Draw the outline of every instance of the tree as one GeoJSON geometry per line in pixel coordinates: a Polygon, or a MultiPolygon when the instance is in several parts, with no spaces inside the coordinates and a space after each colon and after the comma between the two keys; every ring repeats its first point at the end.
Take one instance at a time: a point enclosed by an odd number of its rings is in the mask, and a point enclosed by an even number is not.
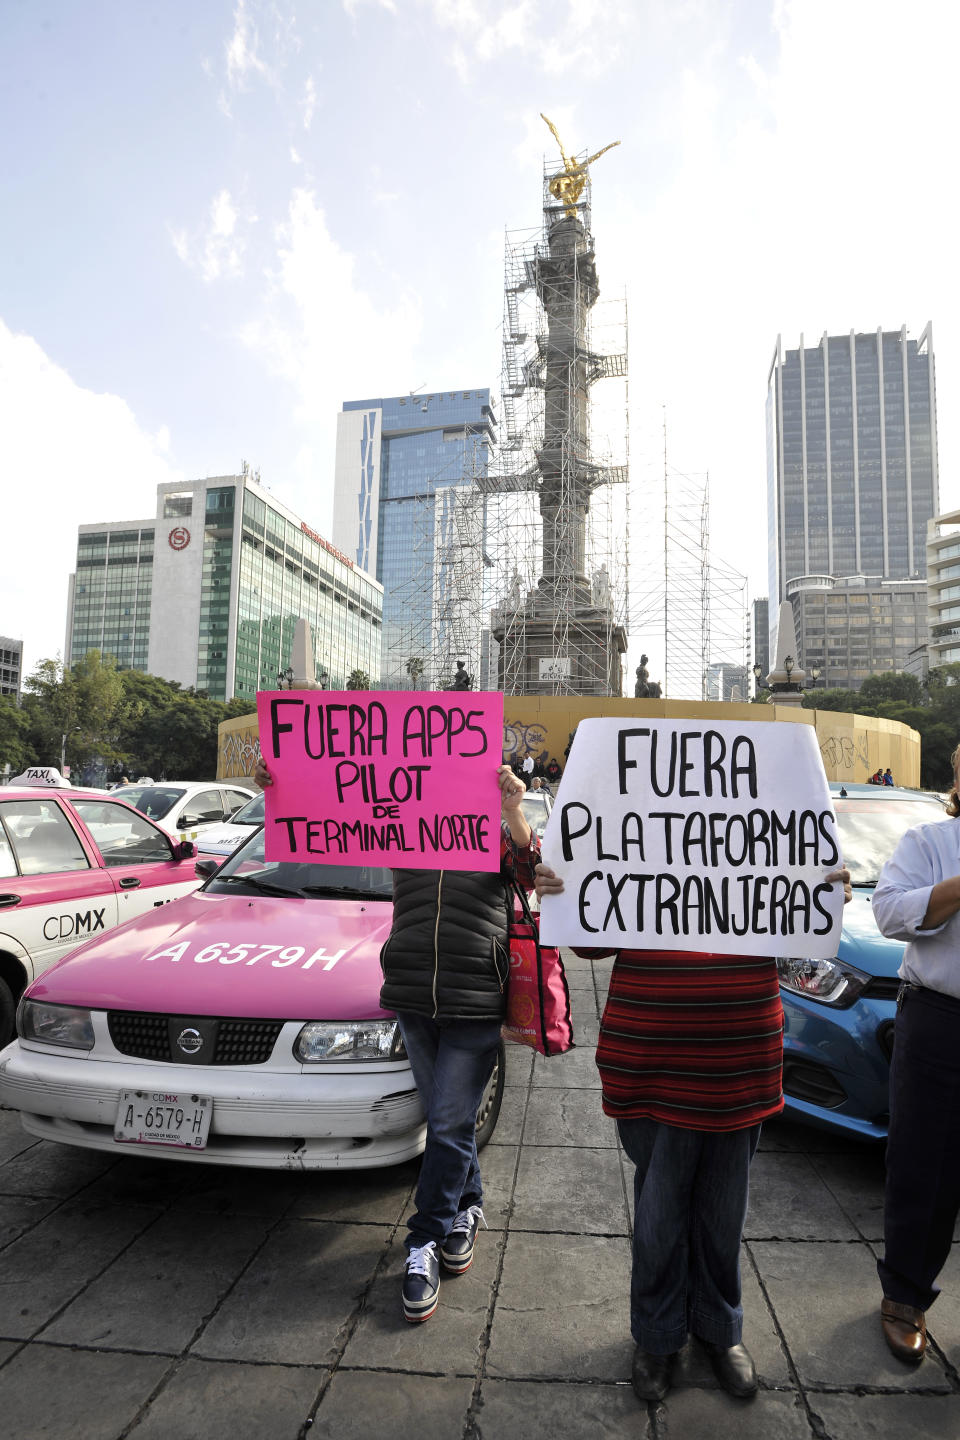
{"type": "Polygon", "coordinates": [[[862,683],[859,692],[862,714],[864,704],[877,705],[886,702],[904,702],[918,706],[922,700],[922,688],[920,682],[914,675],[904,672],[887,672],[868,676],[862,683]]]}
{"type": "Polygon", "coordinates": [[[224,704],[189,692],[181,692],[161,707],[149,711],[144,715],[139,732],[139,766],[155,778],[169,778],[183,781],[212,779],[216,775],[218,725],[224,717],[224,704]]]}
{"type": "Polygon", "coordinates": [[[872,714],[872,708],[865,708],[860,702],[859,692],[846,689],[828,689],[820,690],[812,689],[804,692],[802,699],[803,708],[872,714]]]}
{"type": "MultiPolygon", "coordinates": [[[[69,671],[65,672],[62,660],[58,657],[40,661],[24,682],[22,708],[28,719],[30,740],[39,764],[59,767],[64,739],[72,740],[79,727],[78,697],[69,671]]],[[[70,746],[66,757],[70,759],[70,746]]]]}
{"type": "Polygon", "coordinates": [[[28,715],[18,706],[14,696],[0,696],[0,767],[9,765],[13,774],[20,774],[27,766],[37,762],[37,757],[30,742],[30,724],[28,715]]]}
{"type": "Polygon", "coordinates": [[[405,669],[411,681],[411,688],[415,690],[420,688],[420,681],[425,669],[425,663],[422,658],[414,656],[407,659],[405,669]]]}
{"type": "Polygon", "coordinates": [[[358,667],[351,671],[346,683],[347,690],[370,690],[370,678],[368,672],[358,667]]]}

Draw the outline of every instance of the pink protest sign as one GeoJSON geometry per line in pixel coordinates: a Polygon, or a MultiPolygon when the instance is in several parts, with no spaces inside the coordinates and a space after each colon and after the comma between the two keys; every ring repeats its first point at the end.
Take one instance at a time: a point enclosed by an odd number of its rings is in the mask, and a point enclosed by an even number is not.
{"type": "Polygon", "coordinates": [[[494,871],[500,868],[501,806],[496,774],[502,756],[503,698],[500,693],[336,692],[311,690],[258,693],[258,713],[261,753],[275,783],[266,790],[265,852],[268,860],[312,861],[321,864],[371,864],[410,868],[494,871]]]}

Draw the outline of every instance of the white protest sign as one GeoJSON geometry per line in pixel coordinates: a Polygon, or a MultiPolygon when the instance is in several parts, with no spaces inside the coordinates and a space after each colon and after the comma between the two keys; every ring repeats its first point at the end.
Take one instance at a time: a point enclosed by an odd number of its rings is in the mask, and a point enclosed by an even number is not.
{"type": "Polygon", "coordinates": [[[564,893],[542,899],[540,930],[544,943],[817,958],[831,958],[838,951],[843,903],[842,885],[825,885],[824,876],[842,865],[836,822],[813,726],[795,723],[622,718],[581,720],[542,843],[544,861],[564,880],[564,893]]]}

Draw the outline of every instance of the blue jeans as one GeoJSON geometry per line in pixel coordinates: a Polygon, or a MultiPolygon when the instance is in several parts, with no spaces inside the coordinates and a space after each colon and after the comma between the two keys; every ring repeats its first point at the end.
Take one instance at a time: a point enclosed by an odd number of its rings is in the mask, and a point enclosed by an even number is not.
{"type": "Polygon", "coordinates": [[[749,1167],[759,1139],[760,1126],[729,1132],[709,1132],[683,1129],[644,1119],[619,1119],[618,1130],[626,1153],[636,1166],[634,1181],[635,1201],[631,1287],[631,1332],[638,1347],[652,1354],[667,1355],[682,1349],[690,1333],[711,1344],[727,1348],[740,1343],[743,1334],[739,1256],[748,1199],[749,1167]]]}
{"type": "Polygon", "coordinates": [[[459,1210],[482,1203],[482,1186],[476,1150],[476,1116],[497,1056],[502,1021],[470,1020],[437,1021],[406,1011],[397,1017],[425,1114],[427,1135],[415,1200],[416,1210],[408,1222],[408,1246],[444,1241],[459,1210]]]}

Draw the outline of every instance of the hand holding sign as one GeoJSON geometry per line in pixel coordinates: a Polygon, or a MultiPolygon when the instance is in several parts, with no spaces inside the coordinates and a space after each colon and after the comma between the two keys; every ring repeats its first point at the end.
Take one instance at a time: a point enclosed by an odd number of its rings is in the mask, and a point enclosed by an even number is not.
{"type": "Polygon", "coordinates": [[[812,727],[796,724],[721,721],[698,729],[696,721],[633,721],[594,719],[581,721],[543,842],[544,860],[564,885],[545,887],[540,930],[546,943],[708,951],[721,954],[774,954],[828,958],[837,952],[843,895],[827,877],[842,865],[828,788],[812,727]]]}
{"type": "Polygon", "coordinates": [[[492,757],[500,758],[504,705],[500,694],[447,695],[398,692],[356,692],[282,691],[257,695],[261,751],[272,782],[266,792],[266,857],[273,860],[299,859],[324,863],[373,863],[410,868],[497,870],[500,865],[500,793],[493,779],[492,757]]]}

